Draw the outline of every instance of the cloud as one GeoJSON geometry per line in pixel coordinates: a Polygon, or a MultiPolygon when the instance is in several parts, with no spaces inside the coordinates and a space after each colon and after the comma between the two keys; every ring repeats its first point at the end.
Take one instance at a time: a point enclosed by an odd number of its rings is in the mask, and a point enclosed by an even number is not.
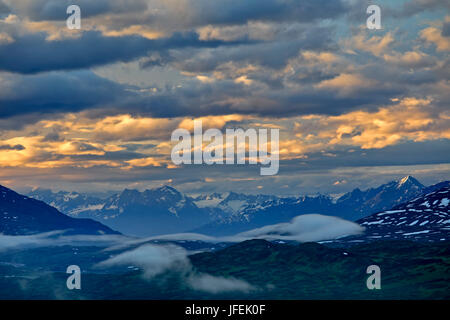
{"type": "Polygon", "coordinates": [[[209,242],[213,243],[222,241],[221,240],[221,239],[210,236],[194,233],[181,233],[177,234],[173,234],[161,235],[145,238],[139,241],[142,241],[161,240],[176,241],[200,241],[209,242]]]}
{"type": "Polygon", "coordinates": [[[396,17],[408,17],[425,11],[432,10],[444,9],[450,10],[450,5],[447,1],[435,0],[411,0],[403,3],[403,7],[402,5],[400,9],[393,10],[396,17]]]}
{"type": "Polygon", "coordinates": [[[165,235],[147,238],[142,241],[159,240],[170,240],[174,241],[187,240],[196,240],[208,242],[240,242],[255,239],[264,239],[269,241],[274,240],[282,240],[302,242],[314,242],[335,239],[346,236],[359,234],[364,232],[364,228],[356,223],[342,219],[337,217],[318,214],[304,214],[296,217],[289,222],[270,225],[260,228],[254,229],[231,236],[221,237],[212,237],[193,233],[165,235]]]}
{"type": "Polygon", "coordinates": [[[172,56],[171,64],[183,71],[197,73],[214,71],[214,70],[227,72],[226,68],[235,66],[238,68],[242,63],[244,67],[249,65],[256,66],[258,65],[276,69],[284,67],[289,59],[296,57],[302,50],[330,50],[336,47],[333,37],[333,29],[329,27],[294,25],[288,31],[281,29],[274,39],[266,41],[257,41],[246,45],[234,46],[230,46],[199,51],[193,49],[191,55],[187,57],[181,52],[175,52],[172,56]],[[291,33],[295,33],[295,38],[291,33]]]}
{"type": "MultiPolygon", "coordinates": [[[[111,140],[134,141],[156,139],[167,139],[171,132],[176,129],[180,120],[151,118],[147,117],[132,117],[128,114],[115,116],[107,117],[95,123],[95,126],[91,127],[95,138],[105,141],[111,140]]],[[[83,126],[88,130],[89,126],[83,126]]]]}
{"type": "Polygon", "coordinates": [[[46,233],[44,234],[28,236],[12,236],[0,234],[0,251],[4,251],[23,247],[34,246],[39,246],[49,244],[48,237],[55,233],[46,233]]]}
{"type": "Polygon", "coordinates": [[[64,235],[65,231],[53,231],[44,233],[32,235],[17,235],[13,236],[0,234],[0,251],[29,248],[53,246],[62,246],[66,245],[79,246],[91,246],[94,242],[96,246],[101,246],[108,247],[114,244],[117,244],[132,241],[132,239],[128,237],[120,235],[98,235],[93,236],[87,235],[80,235],[68,236],[64,235]]]}
{"type": "MultiPolygon", "coordinates": [[[[5,168],[15,166],[20,181],[33,180],[32,185],[41,185],[36,179],[63,181],[69,183],[82,182],[92,186],[110,179],[122,188],[137,182],[144,188],[145,184],[162,183],[168,180],[166,166],[170,161],[171,145],[169,141],[172,129],[177,127],[192,128],[192,119],[183,118],[163,119],[133,116],[125,114],[114,116],[90,118],[89,113],[77,113],[56,117],[52,120],[44,120],[20,130],[4,131],[2,135],[2,144],[11,146],[22,145],[24,150],[0,150],[0,162],[4,179],[8,181],[13,173],[5,168]],[[49,141],[46,137],[56,129],[59,134],[59,139],[49,141]],[[27,168],[41,168],[26,172],[27,168]]],[[[276,124],[281,128],[280,153],[282,162],[280,180],[286,180],[294,171],[301,172],[332,169],[340,166],[401,165],[446,163],[448,153],[442,152],[448,146],[445,140],[449,136],[447,110],[439,106],[439,101],[410,97],[394,101],[376,111],[358,111],[346,113],[337,116],[311,115],[281,119],[266,118],[262,123],[259,117],[237,115],[202,117],[204,128],[246,127],[269,127],[276,124]],[[427,157],[420,156],[423,150],[428,150],[427,157]],[[331,152],[336,156],[331,160],[328,156],[331,152]],[[350,148],[357,152],[349,153],[350,148]]],[[[178,185],[189,190],[202,188],[205,176],[215,178],[216,182],[209,185],[224,191],[236,187],[232,182],[237,174],[249,179],[253,173],[249,168],[199,167],[191,167],[172,169],[169,176],[178,185]],[[224,174],[230,176],[230,180],[219,177],[224,174]],[[219,187],[219,181],[225,183],[219,187]]],[[[245,192],[255,192],[250,182],[242,182],[240,189],[245,192]]],[[[299,186],[297,182],[291,192],[305,192],[306,186],[299,186]]],[[[111,189],[111,183],[102,187],[111,189]]],[[[446,84],[442,84],[443,92],[446,84]]]]}
{"type": "Polygon", "coordinates": [[[0,73],[0,81],[3,85],[0,89],[0,118],[6,118],[18,115],[31,114],[42,114],[54,112],[70,112],[79,111],[88,108],[93,108],[114,103],[118,98],[125,99],[130,96],[123,87],[111,81],[99,77],[90,71],[77,71],[63,74],[55,72],[24,77],[16,74],[6,73],[0,73]]]}
{"type": "Polygon", "coordinates": [[[238,234],[233,237],[239,239],[260,239],[273,240],[277,239],[282,240],[291,240],[301,242],[321,241],[335,239],[341,237],[363,233],[364,228],[357,224],[337,217],[327,216],[316,214],[309,214],[296,217],[289,223],[282,223],[263,227],[238,234]]]}
{"type": "Polygon", "coordinates": [[[429,67],[433,66],[435,63],[434,59],[428,55],[422,52],[418,51],[419,52],[413,51],[409,51],[404,53],[396,53],[392,55],[386,54],[383,57],[385,61],[392,64],[396,66],[400,66],[408,68],[416,68],[414,69],[429,67]]]}
{"type": "Polygon", "coordinates": [[[108,116],[122,112],[124,108],[134,116],[149,116],[160,118],[236,114],[247,114],[278,117],[308,114],[337,114],[359,108],[374,109],[389,102],[390,98],[404,94],[413,86],[437,81],[445,76],[443,68],[437,66],[430,70],[434,60],[419,51],[400,53],[388,52],[394,37],[390,34],[369,37],[362,30],[351,42],[350,49],[362,51],[361,57],[353,60],[341,51],[335,40],[333,28],[293,24],[271,40],[254,42],[245,40],[232,42],[213,40],[203,41],[197,32],[181,33],[153,40],[138,36],[105,37],[99,32],[89,31],[76,38],[47,41],[41,33],[17,37],[15,41],[4,46],[5,58],[5,68],[17,72],[30,73],[56,69],[62,72],[56,79],[26,77],[37,82],[30,85],[24,80],[16,80],[10,91],[19,92],[23,90],[25,97],[0,93],[0,101],[6,103],[5,116],[22,115],[32,112],[31,107],[13,108],[12,105],[32,104],[26,99],[28,91],[24,87],[39,87],[36,94],[41,102],[38,106],[42,113],[56,109],[66,112],[102,108],[101,112],[95,109],[94,114],[108,116]],[[71,81],[74,73],[62,71],[124,61],[134,60],[142,57],[150,57],[152,67],[159,65],[181,73],[182,84],[150,89],[116,83],[117,79],[110,75],[113,81],[98,77],[83,87],[81,81],[71,81]],[[68,101],[42,95],[54,84],[66,84],[58,90],[68,96],[68,101]],[[17,63],[6,61],[20,56],[19,47],[38,53],[39,59],[18,59],[17,63]],[[380,57],[385,57],[391,64],[388,68],[367,62],[374,58],[376,63],[380,57]],[[31,42],[17,43],[26,38],[38,38],[36,51],[31,42]],[[416,73],[409,72],[411,66],[427,69],[416,73]],[[90,92],[90,88],[100,87],[99,93],[90,92]],[[363,54],[372,50],[376,57],[363,54]],[[400,70],[394,66],[403,66],[409,70],[400,70]],[[113,93],[111,97],[102,93],[106,91],[113,93]],[[35,83],[44,83],[40,87],[35,83]]]}
{"type": "Polygon", "coordinates": [[[150,52],[159,52],[163,53],[170,49],[194,47],[203,48],[211,48],[226,45],[239,44],[235,42],[226,42],[219,40],[200,40],[198,34],[194,32],[175,33],[170,38],[150,39],[136,35],[106,37],[97,31],[87,31],[76,37],[48,41],[45,33],[28,34],[15,36],[12,42],[0,43],[0,70],[27,74],[48,71],[81,69],[109,64],[115,62],[127,62],[145,56],[150,52]],[[33,55],[28,54],[33,51],[33,55]]]}
{"type": "Polygon", "coordinates": [[[248,293],[257,290],[256,288],[245,281],[231,277],[227,278],[223,277],[214,276],[207,274],[201,274],[197,275],[191,276],[187,278],[187,283],[195,290],[201,291],[213,294],[218,294],[224,292],[241,292],[248,293]]]}
{"type": "MultiPolygon", "coordinates": [[[[173,128],[194,118],[243,117],[225,125],[253,125],[258,122],[281,127],[282,164],[276,192],[309,192],[308,188],[316,190],[319,176],[331,172],[334,163],[345,167],[375,164],[381,172],[384,165],[432,164],[448,160],[444,150],[448,143],[449,60],[445,54],[448,50],[449,19],[441,8],[449,8],[445,0],[416,0],[382,5],[383,30],[371,31],[365,27],[367,1],[221,0],[97,0],[0,0],[0,80],[0,151],[1,177],[18,185],[50,183],[55,187],[86,188],[153,184],[172,180],[187,190],[206,190],[205,177],[215,178],[208,186],[224,191],[235,188],[256,193],[258,186],[274,186],[275,182],[262,181],[251,167],[230,168],[220,167],[167,169],[167,155],[171,145],[166,140],[173,128]],[[82,8],[82,31],[68,30],[65,26],[66,6],[77,3],[82,8]],[[294,172],[317,174],[308,187],[298,174],[292,179],[294,172]],[[414,107],[400,102],[406,99],[432,102],[414,107]],[[47,128],[43,121],[67,122],[61,127],[47,128]],[[431,150],[435,153],[419,158],[420,150],[431,150]],[[407,152],[409,157],[400,158],[400,150],[407,152]],[[235,182],[239,175],[244,179],[238,186],[235,182]],[[221,175],[229,175],[220,186],[221,175]],[[350,157],[348,149],[356,150],[350,157]]],[[[211,126],[222,127],[222,122],[211,120],[211,126]]],[[[329,185],[341,178],[333,176],[329,185]]]]}
{"type": "Polygon", "coordinates": [[[361,88],[370,88],[375,86],[376,82],[372,80],[367,79],[360,75],[356,74],[344,74],[344,73],[332,79],[325,80],[318,84],[317,87],[320,88],[330,89],[337,90],[343,94],[346,95],[352,94],[356,91],[361,90],[361,88]]]}
{"type": "Polygon", "coordinates": [[[438,51],[442,51],[446,52],[450,51],[450,38],[447,36],[443,35],[443,31],[437,28],[433,27],[429,27],[421,31],[420,35],[422,39],[423,39],[427,42],[435,45],[437,50],[438,51]]]}
{"type": "Polygon", "coordinates": [[[450,138],[449,121],[446,111],[440,109],[431,99],[419,99],[412,97],[407,97],[403,99],[394,101],[395,105],[383,107],[375,112],[355,111],[336,116],[314,116],[299,118],[295,129],[297,136],[304,145],[304,149],[324,149],[328,146],[347,145],[359,146],[365,149],[382,148],[409,140],[414,141],[422,141],[446,138],[450,138]]]}
{"type": "Polygon", "coordinates": [[[158,275],[168,272],[176,272],[187,285],[194,290],[201,291],[213,294],[218,294],[224,292],[242,292],[247,293],[257,289],[245,281],[231,277],[219,277],[203,273],[199,273],[194,270],[189,260],[187,251],[180,247],[172,245],[155,245],[145,244],[135,249],[130,250],[119,254],[97,264],[96,268],[133,265],[143,269],[143,276],[147,279],[151,279],[158,275]]]}
{"type": "Polygon", "coordinates": [[[90,17],[108,13],[113,14],[138,13],[147,9],[147,4],[145,0],[98,0],[94,1],[86,0],[74,0],[72,1],[66,0],[3,0],[13,8],[15,12],[32,20],[38,21],[45,20],[66,20],[67,18],[66,10],[68,6],[74,4],[79,6],[82,10],[82,16],[87,18],[90,17]]]}
{"type": "Polygon", "coordinates": [[[386,34],[382,36],[370,35],[366,29],[361,29],[358,34],[349,39],[343,40],[343,44],[345,49],[349,52],[355,54],[355,50],[357,50],[371,53],[375,56],[379,56],[388,49],[391,44],[395,41],[394,37],[391,32],[387,32],[386,34]]]}
{"type": "Polygon", "coordinates": [[[14,38],[13,42],[0,45],[0,70],[23,73],[34,73],[55,70],[70,70],[83,68],[110,63],[116,61],[129,61],[143,55],[151,49],[150,40],[140,37],[104,37],[98,32],[91,32],[84,32],[80,37],[50,41],[46,41],[46,35],[42,33],[25,35],[14,38]],[[26,54],[30,51],[34,53],[31,57],[26,54]]]}
{"type": "MultiPolygon", "coordinates": [[[[49,39],[55,39],[63,37],[73,37],[77,32],[66,32],[63,23],[67,18],[66,9],[68,5],[73,4],[79,5],[82,11],[83,30],[100,30],[104,36],[137,35],[150,39],[166,36],[176,32],[182,32],[205,28],[234,28],[244,30],[250,25],[271,24],[296,24],[299,20],[303,24],[311,24],[319,20],[338,18],[344,15],[349,6],[345,0],[328,1],[324,0],[287,1],[269,0],[249,0],[244,3],[237,0],[218,0],[214,1],[202,0],[147,0],[99,0],[94,2],[87,0],[66,1],[56,0],[5,0],[11,7],[15,15],[20,17],[23,22],[20,28],[24,28],[31,32],[47,32],[49,39]]],[[[261,39],[262,33],[251,30],[253,35],[261,39]]]]}
{"type": "Polygon", "coordinates": [[[163,165],[164,163],[168,165],[172,164],[168,161],[164,161],[164,160],[153,157],[147,157],[145,158],[136,159],[128,160],[125,162],[129,164],[129,167],[124,167],[124,169],[130,169],[134,167],[146,167],[150,166],[159,167],[163,165]]]}
{"type": "Polygon", "coordinates": [[[99,263],[97,267],[110,267],[120,265],[127,265],[132,264],[144,269],[144,276],[150,278],[170,270],[174,270],[183,271],[190,267],[188,258],[187,257],[187,253],[183,248],[176,246],[143,245],[135,249],[121,253],[109,259],[99,263]]]}
{"type": "Polygon", "coordinates": [[[20,151],[25,149],[25,147],[24,146],[20,144],[12,145],[8,145],[2,144],[4,145],[0,145],[0,150],[13,150],[20,151]]]}
{"type": "Polygon", "coordinates": [[[449,18],[445,19],[449,21],[447,21],[444,23],[442,31],[442,36],[449,37],[450,37],[450,16],[449,18]]]}
{"type": "Polygon", "coordinates": [[[224,25],[243,24],[247,22],[256,20],[265,21],[300,21],[309,22],[319,19],[324,19],[337,17],[343,14],[347,7],[344,1],[310,0],[300,1],[254,0],[248,0],[244,3],[238,0],[218,0],[214,1],[202,0],[154,0],[150,2],[143,0],[98,0],[94,2],[87,0],[66,1],[50,0],[5,0],[16,12],[33,20],[66,20],[65,10],[69,4],[78,4],[82,9],[83,15],[87,17],[93,17],[104,14],[110,14],[113,22],[129,22],[132,18],[128,16],[130,12],[143,24],[158,25],[166,28],[175,25],[181,28],[191,28],[197,26],[212,24],[224,25]]]}
{"type": "Polygon", "coordinates": [[[189,0],[188,5],[194,10],[195,14],[192,21],[198,24],[241,24],[251,20],[274,21],[283,21],[300,20],[306,22],[310,22],[319,19],[323,19],[336,17],[344,13],[346,7],[343,1],[310,0],[300,1],[252,0],[244,2],[237,0],[232,0],[228,1],[220,0],[212,2],[207,0],[203,0],[197,1],[193,0],[189,0]]]}
{"type": "Polygon", "coordinates": [[[9,8],[4,2],[0,0],[0,17],[1,15],[5,15],[9,13],[10,13],[10,9],[9,8]]]}
{"type": "MultiPolygon", "coordinates": [[[[193,121],[183,118],[163,119],[144,117],[133,117],[128,114],[96,118],[92,119],[87,115],[66,114],[61,117],[50,120],[44,120],[21,129],[20,134],[2,135],[3,142],[0,146],[0,166],[16,167],[20,166],[29,167],[55,167],[108,165],[115,168],[120,167],[127,170],[136,167],[160,166],[172,164],[170,157],[172,144],[170,140],[171,132],[179,127],[193,130],[193,121]]],[[[208,128],[217,128],[222,129],[226,125],[241,122],[247,118],[239,115],[229,115],[227,116],[213,116],[200,118],[203,122],[205,131],[208,128]]]]}

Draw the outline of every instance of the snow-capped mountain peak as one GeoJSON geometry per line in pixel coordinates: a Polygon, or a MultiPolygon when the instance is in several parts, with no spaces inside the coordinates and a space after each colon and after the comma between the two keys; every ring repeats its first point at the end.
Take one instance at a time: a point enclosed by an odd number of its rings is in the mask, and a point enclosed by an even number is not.
{"type": "Polygon", "coordinates": [[[180,192],[174,188],[170,186],[166,185],[159,187],[151,190],[153,191],[167,194],[176,195],[180,195],[180,192]]]}
{"type": "Polygon", "coordinates": [[[413,177],[409,175],[401,179],[397,182],[397,188],[410,188],[423,189],[424,187],[418,180],[413,177]]]}
{"type": "Polygon", "coordinates": [[[396,206],[389,210],[383,211],[357,221],[363,226],[367,228],[366,237],[373,239],[383,238],[394,239],[411,239],[427,237],[429,239],[435,241],[443,241],[449,239],[450,235],[450,208],[449,204],[450,194],[450,188],[448,186],[429,193],[402,204],[396,206]]]}

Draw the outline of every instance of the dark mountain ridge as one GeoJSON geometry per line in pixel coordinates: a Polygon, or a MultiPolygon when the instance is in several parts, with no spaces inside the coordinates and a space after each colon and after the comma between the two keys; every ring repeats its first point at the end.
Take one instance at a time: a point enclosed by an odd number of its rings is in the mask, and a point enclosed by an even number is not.
{"type": "Polygon", "coordinates": [[[120,234],[98,222],[91,219],[77,219],[70,217],[41,201],[21,195],[6,187],[0,186],[0,233],[7,235],[27,235],[40,233],[59,230],[66,230],[66,234],[120,234]]]}

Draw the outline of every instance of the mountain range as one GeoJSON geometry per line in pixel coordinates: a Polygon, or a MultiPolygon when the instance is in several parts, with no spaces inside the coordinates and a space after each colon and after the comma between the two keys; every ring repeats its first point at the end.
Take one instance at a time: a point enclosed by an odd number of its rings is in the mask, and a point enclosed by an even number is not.
{"type": "Polygon", "coordinates": [[[181,193],[173,187],[165,186],[143,191],[125,189],[104,199],[74,192],[61,191],[57,192],[38,188],[30,192],[27,196],[44,201],[70,216],[75,217],[91,218],[123,233],[138,236],[149,236],[170,233],[193,232],[216,236],[230,235],[271,224],[286,222],[299,215],[314,213],[336,216],[349,220],[356,221],[375,213],[384,211],[446,184],[446,182],[433,186],[426,187],[413,177],[407,176],[397,181],[393,181],[375,188],[364,190],[356,189],[335,199],[328,195],[281,197],[270,195],[250,195],[231,192],[222,194],[214,193],[192,197],[181,193]]]}
{"type": "Polygon", "coordinates": [[[278,197],[260,202],[247,205],[238,211],[231,214],[222,219],[217,219],[209,223],[194,230],[196,232],[211,235],[218,235],[223,236],[245,231],[271,224],[286,222],[299,215],[317,213],[339,217],[348,220],[356,221],[371,214],[392,208],[392,207],[421,195],[427,188],[410,175],[397,181],[393,181],[375,188],[364,190],[356,189],[335,199],[327,195],[307,196],[282,198],[278,197]]]}

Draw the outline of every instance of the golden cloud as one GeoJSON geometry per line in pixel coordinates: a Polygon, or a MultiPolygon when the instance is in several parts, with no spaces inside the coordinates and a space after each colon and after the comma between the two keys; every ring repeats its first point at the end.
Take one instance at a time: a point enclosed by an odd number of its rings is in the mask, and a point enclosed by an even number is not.
{"type": "Polygon", "coordinates": [[[437,51],[450,51],[450,38],[442,36],[442,33],[440,29],[434,27],[430,27],[421,31],[420,35],[422,39],[424,39],[426,42],[434,44],[436,47],[437,51]]]}
{"type": "Polygon", "coordinates": [[[322,81],[316,86],[317,88],[337,90],[343,95],[347,95],[352,93],[359,89],[364,88],[368,88],[372,87],[376,85],[376,81],[368,79],[361,75],[355,74],[344,73],[339,75],[332,79],[322,81]]]}
{"type": "Polygon", "coordinates": [[[390,44],[394,42],[394,38],[391,32],[386,33],[384,36],[375,36],[367,37],[367,31],[364,27],[359,33],[350,39],[347,39],[343,41],[344,48],[346,48],[346,52],[354,54],[357,53],[353,50],[357,50],[371,53],[375,56],[379,56],[388,49],[390,44]]]}
{"type": "Polygon", "coordinates": [[[315,151],[321,148],[327,149],[340,145],[358,146],[364,149],[381,148],[407,140],[416,141],[423,141],[444,138],[450,138],[450,121],[444,113],[439,113],[433,106],[431,99],[419,99],[411,97],[400,100],[393,106],[380,108],[377,112],[356,111],[338,116],[318,116],[306,118],[300,118],[295,129],[297,136],[305,146],[306,151],[315,151]]]}
{"type": "MultiPolygon", "coordinates": [[[[10,131],[2,134],[2,144],[10,146],[22,146],[18,148],[0,148],[0,167],[29,167],[40,168],[104,166],[126,169],[149,167],[176,168],[171,164],[170,156],[173,144],[170,140],[172,131],[179,127],[192,131],[194,119],[188,118],[162,119],[133,117],[127,114],[95,119],[87,119],[81,114],[69,114],[60,119],[39,122],[20,131],[10,131]],[[110,158],[109,154],[125,150],[131,145],[136,154],[128,153],[128,157],[117,159],[110,158]],[[56,140],[45,139],[48,133],[56,130],[61,138],[56,140]]],[[[221,116],[213,116],[201,117],[204,131],[210,128],[216,128],[222,130],[231,124],[236,128],[280,128],[279,154],[281,159],[298,159],[307,158],[308,153],[317,152],[328,154],[340,146],[350,147],[354,146],[365,149],[382,148],[405,141],[422,141],[445,138],[450,139],[450,113],[437,108],[434,104],[432,98],[421,98],[409,97],[395,100],[395,105],[382,107],[373,112],[359,110],[336,116],[310,115],[287,119],[269,119],[233,114],[221,116]]],[[[351,83],[362,82],[356,75],[338,77],[325,84],[329,87],[345,90],[351,83]]],[[[210,143],[204,141],[203,149],[210,143]]],[[[267,149],[271,151],[270,140],[267,149]]]]}

